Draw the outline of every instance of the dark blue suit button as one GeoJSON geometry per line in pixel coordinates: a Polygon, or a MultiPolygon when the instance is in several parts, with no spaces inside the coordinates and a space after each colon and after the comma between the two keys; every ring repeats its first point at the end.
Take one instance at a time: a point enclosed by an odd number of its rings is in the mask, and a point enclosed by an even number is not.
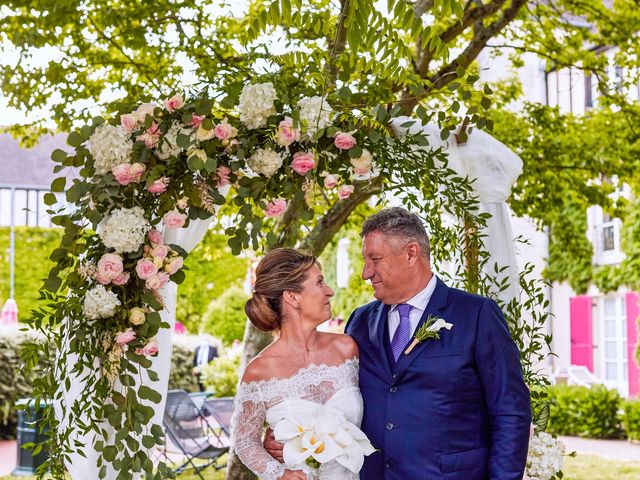
{"type": "Polygon", "coordinates": [[[398,389],[397,386],[394,385],[389,388],[389,392],[394,393],[396,393],[398,389]]]}
{"type": "Polygon", "coordinates": [[[386,429],[390,431],[391,430],[393,430],[394,426],[394,424],[390,422],[386,424],[386,429]]]}
{"type": "Polygon", "coordinates": [[[391,469],[393,466],[393,462],[391,461],[389,461],[385,463],[385,467],[388,469],[391,469]]]}

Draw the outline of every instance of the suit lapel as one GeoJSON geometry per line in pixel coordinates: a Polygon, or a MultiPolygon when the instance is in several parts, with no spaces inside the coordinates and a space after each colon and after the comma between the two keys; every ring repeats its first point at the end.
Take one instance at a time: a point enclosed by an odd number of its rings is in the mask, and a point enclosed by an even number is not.
{"type": "Polygon", "coordinates": [[[372,313],[368,323],[369,333],[369,339],[379,353],[378,359],[383,366],[388,377],[392,377],[392,372],[387,360],[386,349],[384,342],[384,329],[387,328],[387,319],[389,310],[389,306],[379,301],[377,306],[372,313]]]}
{"type": "MultiPolygon", "coordinates": [[[[430,315],[437,317],[446,305],[449,288],[437,277],[437,284],[417,327],[416,331],[421,327],[430,315]]],[[[428,344],[434,340],[430,339],[425,341],[418,343],[412,351],[406,356],[403,351],[398,360],[396,371],[396,378],[399,380],[406,370],[428,344]]]]}

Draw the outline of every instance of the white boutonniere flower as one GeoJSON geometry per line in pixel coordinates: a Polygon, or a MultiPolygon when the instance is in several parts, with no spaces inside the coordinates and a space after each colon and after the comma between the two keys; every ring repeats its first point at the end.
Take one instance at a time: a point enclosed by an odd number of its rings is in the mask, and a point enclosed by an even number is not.
{"type": "Polygon", "coordinates": [[[429,315],[429,316],[423,325],[417,330],[411,343],[403,354],[408,355],[415,347],[419,343],[428,339],[434,339],[438,340],[440,337],[440,331],[444,328],[448,330],[452,328],[453,324],[447,322],[443,319],[435,316],[429,315]]]}

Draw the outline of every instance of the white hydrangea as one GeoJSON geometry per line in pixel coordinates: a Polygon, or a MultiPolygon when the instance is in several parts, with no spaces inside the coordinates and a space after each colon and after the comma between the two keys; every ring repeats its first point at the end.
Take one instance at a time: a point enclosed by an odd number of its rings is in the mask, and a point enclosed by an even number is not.
{"type": "Polygon", "coordinates": [[[563,455],[565,451],[564,445],[561,441],[549,434],[544,432],[537,432],[531,438],[529,444],[529,449],[526,467],[526,473],[531,480],[548,480],[562,470],[563,462],[563,455]]]}
{"type": "Polygon", "coordinates": [[[165,160],[173,156],[178,156],[182,150],[177,144],[177,138],[180,133],[188,133],[185,128],[184,132],[182,131],[184,126],[177,122],[173,122],[173,123],[160,142],[157,151],[157,157],[162,160],[165,160]]]}
{"type": "Polygon", "coordinates": [[[111,171],[113,167],[128,162],[132,151],[133,143],[129,132],[121,126],[114,126],[106,123],[96,128],[96,129],[89,139],[88,144],[88,148],[94,160],[94,167],[97,175],[102,175],[111,171]]]}
{"type": "Polygon", "coordinates": [[[139,207],[115,209],[104,222],[103,226],[99,230],[98,234],[105,246],[114,249],[119,253],[133,252],[137,250],[144,241],[146,233],[150,230],[151,226],[144,216],[144,210],[139,207]]]}
{"type": "Polygon", "coordinates": [[[250,129],[265,127],[268,117],[276,113],[274,102],[276,98],[276,90],[271,82],[259,84],[249,84],[243,90],[240,96],[238,110],[240,114],[240,120],[250,129]]]}
{"type": "Polygon", "coordinates": [[[108,290],[102,285],[97,285],[86,292],[82,309],[83,313],[87,318],[92,320],[111,317],[115,314],[115,308],[121,305],[121,303],[116,294],[108,290]]]}
{"type": "Polygon", "coordinates": [[[282,165],[284,158],[277,152],[270,149],[260,149],[262,148],[256,150],[256,151],[247,161],[248,166],[255,172],[263,175],[267,177],[273,176],[282,165]]]}
{"type": "Polygon", "coordinates": [[[313,137],[317,132],[330,124],[333,110],[325,97],[317,96],[305,97],[299,100],[298,105],[300,113],[299,119],[306,128],[305,135],[309,138],[313,137]]]}

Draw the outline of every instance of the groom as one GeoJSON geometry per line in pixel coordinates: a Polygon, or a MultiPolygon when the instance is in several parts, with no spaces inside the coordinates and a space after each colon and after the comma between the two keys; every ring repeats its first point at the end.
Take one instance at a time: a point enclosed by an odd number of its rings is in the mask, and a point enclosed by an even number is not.
{"type": "Polygon", "coordinates": [[[522,376],[518,349],[510,336],[505,320],[497,304],[492,300],[448,287],[431,272],[429,238],[419,217],[398,207],[383,210],[367,219],[362,228],[364,265],[362,276],[372,284],[376,301],[354,310],[345,331],[357,341],[360,351],[360,385],[365,407],[362,429],[379,451],[366,458],[360,476],[361,480],[514,480],[522,478],[526,461],[531,416],[529,393],[522,376]],[[431,315],[452,324],[450,330],[440,330],[440,338],[423,340],[408,353],[407,348],[416,331],[431,315]]]}

